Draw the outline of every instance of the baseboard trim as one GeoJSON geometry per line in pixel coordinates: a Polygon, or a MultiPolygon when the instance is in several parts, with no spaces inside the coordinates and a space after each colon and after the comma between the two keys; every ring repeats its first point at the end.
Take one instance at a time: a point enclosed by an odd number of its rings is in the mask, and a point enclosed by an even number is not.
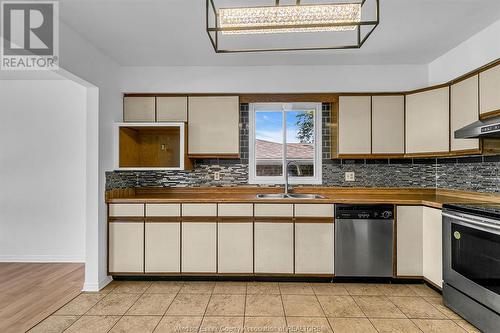
{"type": "Polygon", "coordinates": [[[0,262],[13,262],[36,263],[85,263],[85,258],[77,256],[53,255],[0,255],[0,262]]]}
{"type": "Polygon", "coordinates": [[[101,290],[109,284],[113,279],[111,276],[107,276],[105,277],[97,283],[89,283],[85,282],[82,289],[83,292],[97,292],[101,290]]]}

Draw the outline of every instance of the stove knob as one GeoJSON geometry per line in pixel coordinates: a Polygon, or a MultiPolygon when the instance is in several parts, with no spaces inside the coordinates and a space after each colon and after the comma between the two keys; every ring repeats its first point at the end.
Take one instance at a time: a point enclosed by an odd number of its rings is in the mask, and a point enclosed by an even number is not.
{"type": "Polygon", "coordinates": [[[381,214],[382,216],[382,217],[387,219],[388,218],[392,217],[392,212],[390,211],[385,211],[381,214]]]}

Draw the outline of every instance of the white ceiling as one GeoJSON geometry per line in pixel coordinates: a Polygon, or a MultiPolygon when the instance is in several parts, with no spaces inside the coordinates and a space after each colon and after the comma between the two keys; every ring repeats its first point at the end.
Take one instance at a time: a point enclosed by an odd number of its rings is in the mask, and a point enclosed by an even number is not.
{"type": "MultiPolygon", "coordinates": [[[[500,18],[500,0],[380,0],[381,23],[361,49],[233,54],[216,54],[209,41],[205,28],[205,0],[60,0],[60,15],[62,20],[81,34],[103,52],[124,66],[237,66],[260,65],[332,65],[365,64],[369,65],[386,64],[427,64],[500,18]]],[[[251,6],[254,0],[245,1],[251,6]]]]}

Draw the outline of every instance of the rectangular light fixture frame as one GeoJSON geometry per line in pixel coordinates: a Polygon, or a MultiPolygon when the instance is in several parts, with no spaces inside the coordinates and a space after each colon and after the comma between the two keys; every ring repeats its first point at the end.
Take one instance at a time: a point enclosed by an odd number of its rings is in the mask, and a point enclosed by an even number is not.
{"type": "MultiPolygon", "coordinates": [[[[379,6],[379,0],[375,0],[376,19],[372,20],[349,22],[288,25],[273,26],[269,25],[236,27],[219,27],[219,12],[213,0],[206,0],[206,30],[212,45],[216,53],[234,53],[257,52],[286,51],[319,50],[350,49],[356,49],[361,48],[366,41],[377,27],[380,21],[379,6]],[[231,49],[221,48],[219,40],[221,38],[218,34],[227,35],[238,30],[249,32],[254,29],[257,33],[261,33],[265,30],[300,29],[312,29],[316,28],[322,31],[334,31],[337,27],[340,31],[343,27],[355,28],[350,30],[356,30],[357,39],[351,44],[341,45],[334,45],[307,47],[285,48],[257,48],[231,49]],[[362,26],[372,26],[362,38],[361,29],[362,26]],[[211,10],[213,14],[213,24],[210,24],[210,14],[211,10]]],[[[361,0],[352,2],[341,2],[318,5],[360,5],[362,12],[364,3],[368,0],[361,0]]],[[[293,31],[289,31],[286,33],[293,33],[293,31]]],[[[313,5],[303,5],[306,6],[315,6],[313,5]]],[[[237,34],[240,36],[244,34],[237,34]]]]}

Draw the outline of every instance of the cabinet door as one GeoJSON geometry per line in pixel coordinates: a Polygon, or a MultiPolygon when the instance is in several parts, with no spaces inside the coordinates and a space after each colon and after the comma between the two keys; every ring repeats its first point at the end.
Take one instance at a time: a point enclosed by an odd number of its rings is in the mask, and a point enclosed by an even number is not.
{"type": "Polygon", "coordinates": [[[216,273],[216,242],[217,235],[216,232],[217,227],[215,222],[182,222],[182,273],[216,273]]]}
{"type": "Polygon", "coordinates": [[[224,222],[218,224],[218,273],[253,273],[253,223],[249,222],[224,222]]]}
{"type": "Polygon", "coordinates": [[[480,113],[483,114],[500,110],[500,96],[499,92],[500,82],[500,65],[498,65],[479,74],[480,84],[479,82],[480,98],[480,113]]]}
{"type": "Polygon", "coordinates": [[[283,222],[255,222],[255,273],[272,273],[293,274],[293,223],[283,222]]]}
{"type": "Polygon", "coordinates": [[[397,206],[397,220],[396,224],[397,228],[397,276],[423,276],[423,206],[397,206]]]}
{"type": "Polygon", "coordinates": [[[479,149],[479,139],[454,139],[454,131],[479,120],[478,75],[472,77],[457,83],[451,86],[451,110],[450,117],[451,131],[450,135],[451,145],[451,151],[471,150],[472,149],[476,150],[479,149]]]}
{"type": "Polygon", "coordinates": [[[155,122],[155,97],[124,97],[124,107],[123,122],[155,122]]]}
{"type": "Polygon", "coordinates": [[[238,96],[212,96],[210,97],[189,97],[188,102],[189,106],[188,111],[189,116],[188,129],[189,144],[188,154],[195,155],[239,155],[239,100],[238,96]]]}
{"type": "Polygon", "coordinates": [[[372,154],[404,154],[404,96],[372,96],[372,154]]]}
{"type": "Polygon", "coordinates": [[[108,269],[110,273],[144,273],[144,268],[143,258],[144,256],[144,222],[109,222],[109,265],[108,269]]]}
{"type": "Polygon", "coordinates": [[[339,126],[339,154],[371,154],[371,96],[341,96],[339,99],[339,114],[338,118],[339,126]]]}
{"type": "Polygon", "coordinates": [[[435,89],[413,94],[407,95],[406,100],[406,153],[410,154],[415,153],[441,153],[449,151],[449,87],[435,89]]]}
{"type": "Polygon", "coordinates": [[[156,97],[156,113],[157,121],[162,122],[187,122],[187,96],[183,97],[156,97]]]}
{"type": "Polygon", "coordinates": [[[423,207],[423,276],[430,281],[442,288],[443,275],[442,272],[442,219],[441,210],[427,207],[423,207]]]}
{"type": "Polygon", "coordinates": [[[330,223],[295,223],[295,274],[334,274],[334,226],[333,221],[330,223]]]}
{"type": "Polygon", "coordinates": [[[153,223],[145,223],[145,273],[180,273],[180,223],[176,222],[172,223],[153,223]]]}

